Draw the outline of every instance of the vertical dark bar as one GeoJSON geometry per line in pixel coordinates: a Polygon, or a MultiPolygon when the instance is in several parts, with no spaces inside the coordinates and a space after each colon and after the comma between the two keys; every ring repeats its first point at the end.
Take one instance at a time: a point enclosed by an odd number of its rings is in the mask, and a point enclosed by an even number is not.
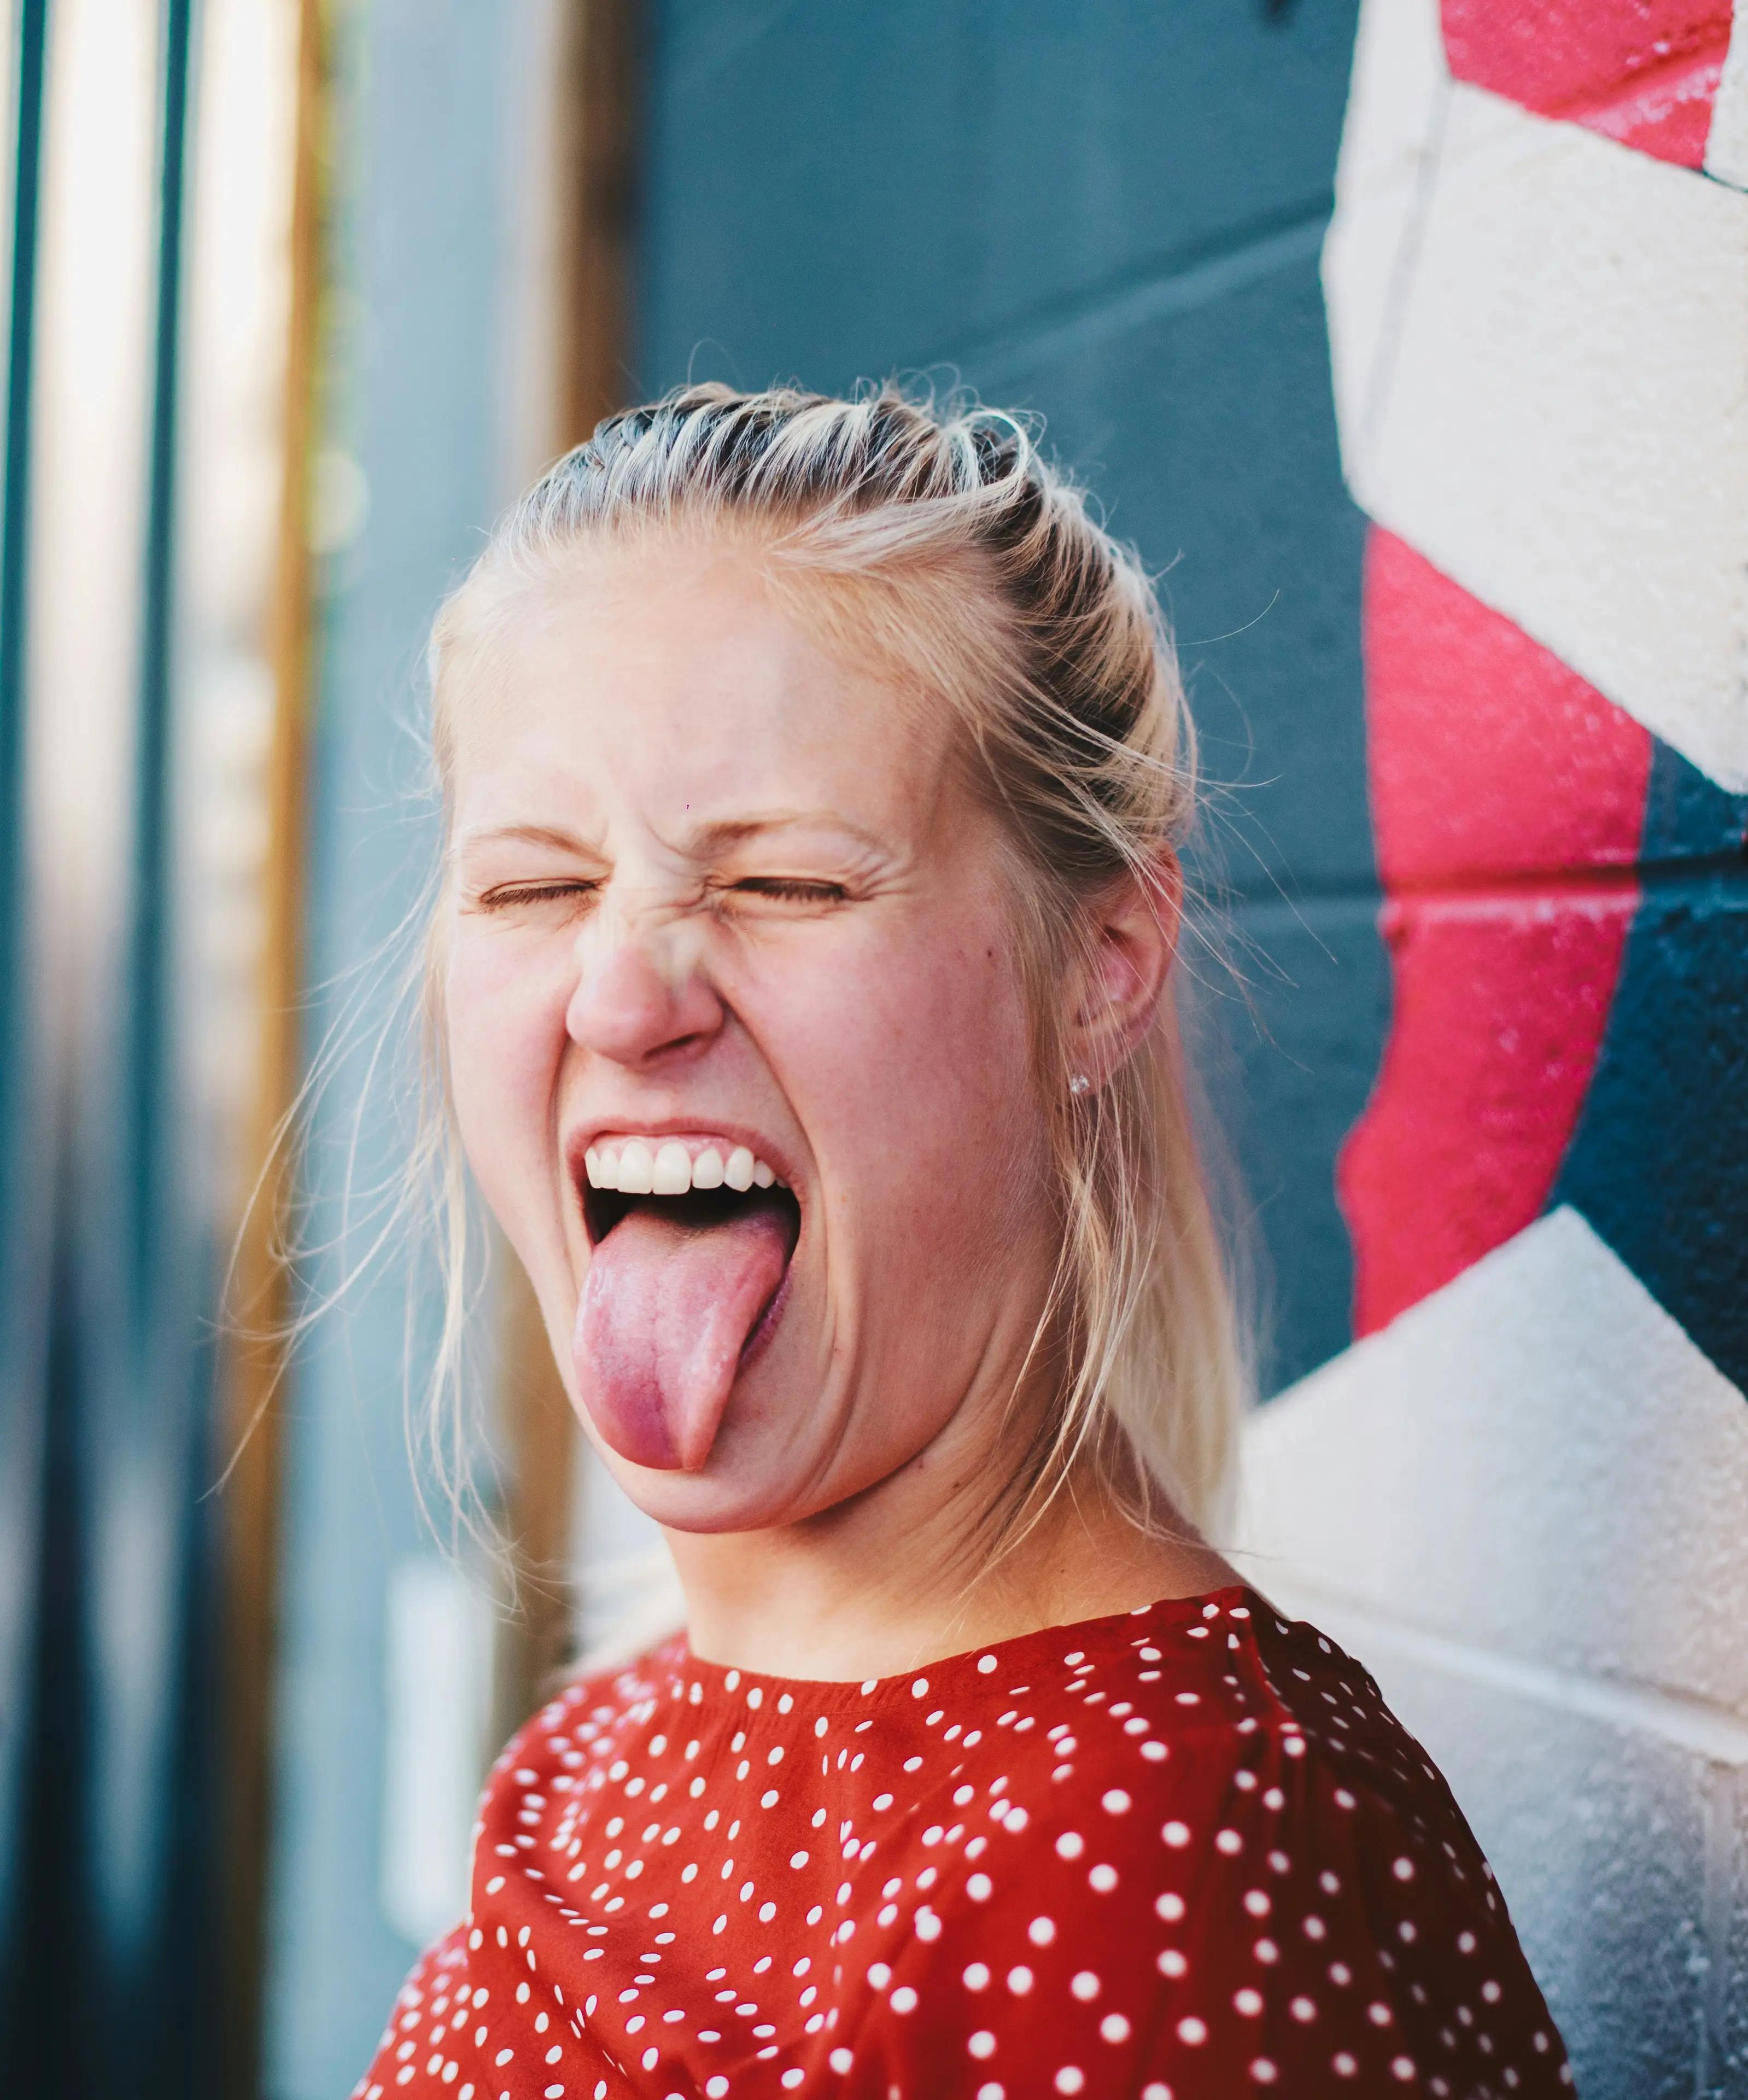
{"type": "Polygon", "coordinates": [[[0,1215],[10,1220],[13,1157],[12,1135],[18,1074],[22,1065],[21,933],[24,917],[19,907],[23,858],[23,767],[32,376],[44,64],[48,0],[24,0],[18,55],[14,220],[8,330],[3,485],[0,485],[0,854],[3,854],[9,907],[0,916],[0,1215]]]}
{"type": "Polygon", "coordinates": [[[165,1645],[174,1673],[170,1766],[146,1808],[166,1840],[152,1899],[153,1929],[137,1942],[110,1949],[125,1982],[117,1998],[129,2010],[106,2050],[110,2079],[131,2075],[141,2100],[197,2100],[210,2089],[214,2064],[214,1862],[213,1508],[202,1493],[211,1477],[212,1353],[202,1330],[212,1254],[204,1210],[190,1205],[178,1153],[183,1123],[173,973],[178,938],[176,835],[176,620],[178,470],[192,20],[192,0],[163,0],[158,251],[142,585],[130,932],[126,957],[125,1065],[117,1074],[125,1243],[115,1250],[125,1267],[129,1396],[167,1491],[176,1498],[178,1580],[154,1601],[171,1621],[165,1645]]]}
{"type": "Polygon", "coordinates": [[[129,959],[127,1066],[124,1074],[130,1299],[136,1348],[148,1339],[154,1258],[165,1244],[165,1141],[170,1112],[165,982],[170,953],[171,654],[174,613],[174,543],[191,0],[167,0],[165,12],[158,276],[143,599],[134,847],[134,916],[129,959]]]}
{"type": "Polygon", "coordinates": [[[41,1294],[29,1288],[45,1264],[46,1238],[40,1215],[26,1215],[27,1167],[39,1154],[24,1106],[29,1073],[24,888],[24,691],[33,347],[47,0],[24,0],[17,16],[13,227],[7,320],[3,469],[0,467],[0,878],[7,902],[0,915],[0,2066],[20,2067],[24,2010],[30,1992],[28,1964],[36,1922],[29,1910],[30,1736],[34,1725],[43,1502],[49,1485],[43,1436],[41,1294]]]}

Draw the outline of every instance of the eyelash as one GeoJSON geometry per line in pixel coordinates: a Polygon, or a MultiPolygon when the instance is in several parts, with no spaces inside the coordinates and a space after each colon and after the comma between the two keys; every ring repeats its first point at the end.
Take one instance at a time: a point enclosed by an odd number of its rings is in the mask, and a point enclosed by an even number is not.
{"type": "Polygon", "coordinates": [[[594,880],[574,880],[565,881],[509,885],[483,893],[478,900],[481,909],[489,911],[540,902],[566,897],[587,897],[594,894],[601,885],[594,880]]]}
{"type": "MultiPolygon", "coordinates": [[[[838,904],[845,901],[848,893],[843,884],[824,880],[773,876],[748,878],[721,886],[716,894],[742,893],[781,901],[819,904],[838,904]]],[[[478,900],[482,909],[488,911],[507,909],[569,897],[581,898],[595,895],[602,885],[593,880],[573,880],[507,886],[484,893],[478,900]]]]}
{"type": "Polygon", "coordinates": [[[737,892],[785,901],[833,904],[843,902],[848,893],[842,884],[817,879],[773,877],[750,877],[724,887],[731,893],[737,892]]]}

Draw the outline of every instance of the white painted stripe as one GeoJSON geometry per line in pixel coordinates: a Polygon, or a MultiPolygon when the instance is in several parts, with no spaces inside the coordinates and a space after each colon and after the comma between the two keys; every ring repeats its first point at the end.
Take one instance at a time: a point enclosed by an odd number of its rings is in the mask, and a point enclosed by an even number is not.
{"type": "Polygon", "coordinates": [[[1380,396],[1394,314],[1399,311],[1420,230],[1451,84],[1438,9],[1424,0],[1367,0],[1362,11],[1336,182],[1336,209],[1325,245],[1323,271],[1331,338],[1332,371],[1345,461],[1354,480],[1351,455],[1362,443],[1368,404],[1380,396]]]}
{"type": "Polygon", "coordinates": [[[1718,180],[1748,190],[1748,0],[1737,0],[1726,62],[1715,100],[1705,161],[1706,172],[1718,180]]]}
{"type": "Polygon", "coordinates": [[[1562,1207],[1259,1412],[1246,1430],[1241,1566],[1264,1592],[1303,1585],[1380,1616],[1583,1677],[1631,1683],[1748,1721],[1748,1651],[1740,1637],[1736,1608],[1748,1590],[1748,1404],[1574,1210],[1562,1207]]]}
{"type": "Polygon", "coordinates": [[[1373,1657],[1385,1657],[1460,1679],[1467,1679],[1530,1702],[1578,1715],[1625,1732],[1669,1741],[1711,1762],[1748,1767],[1748,1723],[1717,1709],[1645,1687],[1595,1678],[1460,1641],[1388,1617],[1303,1583],[1277,1585],[1272,1601],[1317,1625],[1369,1668],[1373,1657]]]}
{"type": "Polygon", "coordinates": [[[1505,614],[1726,788],[1748,789],[1748,195],[1465,85],[1441,82],[1429,53],[1438,15],[1433,0],[1367,0],[1325,269],[1345,470],[1360,505],[1482,600],[1505,614]]]}

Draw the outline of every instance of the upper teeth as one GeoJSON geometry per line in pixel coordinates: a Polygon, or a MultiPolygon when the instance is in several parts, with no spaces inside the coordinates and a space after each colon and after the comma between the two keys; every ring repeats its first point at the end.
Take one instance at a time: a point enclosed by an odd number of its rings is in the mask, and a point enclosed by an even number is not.
{"type": "Polygon", "coordinates": [[[664,1140],[654,1148],[639,1138],[622,1142],[605,1141],[587,1149],[584,1165],[591,1187],[626,1193],[677,1195],[692,1189],[711,1189],[725,1186],[738,1191],[773,1186],[777,1179],[772,1167],[745,1146],[706,1140],[694,1154],[689,1144],[676,1140],[664,1140]]]}

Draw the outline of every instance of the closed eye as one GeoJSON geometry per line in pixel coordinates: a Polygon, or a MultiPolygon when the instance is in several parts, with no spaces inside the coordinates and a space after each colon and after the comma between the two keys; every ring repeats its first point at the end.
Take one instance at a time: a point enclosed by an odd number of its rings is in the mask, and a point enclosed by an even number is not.
{"type": "Polygon", "coordinates": [[[843,883],[823,880],[777,876],[754,876],[739,879],[727,886],[733,893],[782,901],[824,905],[840,903],[847,900],[848,891],[843,883]]]}
{"type": "Polygon", "coordinates": [[[480,893],[477,900],[478,908],[488,912],[561,901],[585,898],[596,893],[601,886],[598,880],[570,878],[563,880],[499,885],[480,893]]]}

